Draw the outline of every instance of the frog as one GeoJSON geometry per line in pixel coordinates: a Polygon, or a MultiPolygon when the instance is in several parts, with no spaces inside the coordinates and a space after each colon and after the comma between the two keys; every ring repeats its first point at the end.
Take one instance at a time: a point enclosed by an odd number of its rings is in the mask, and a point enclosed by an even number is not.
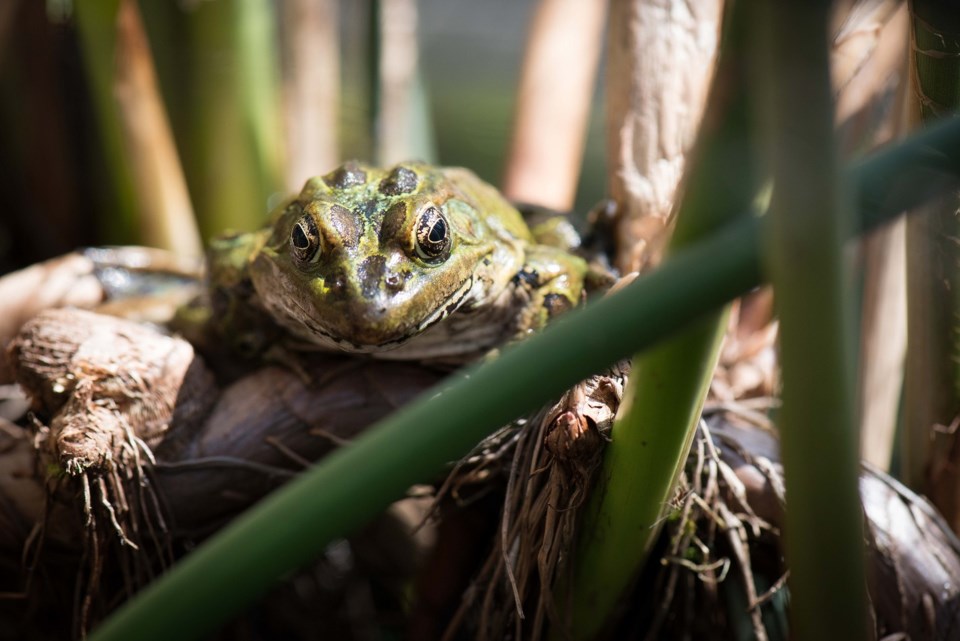
{"type": "Polygon", "coordinates": [[[468,169],[407,161],[384,169],[351,160],[324,175],[308,179],[300,193],[278,206],[262,230],[224,236],[213,242],[208,267],[214,320],[227,340],[245,343],[250,351],[280,338],[298,349],[343,352],[385,359],[461,363],[471,361],[541,329],[552,319],[584,301],[588,263],[561,243],[540,242],[520,213],[503,195],[468,169]]]}

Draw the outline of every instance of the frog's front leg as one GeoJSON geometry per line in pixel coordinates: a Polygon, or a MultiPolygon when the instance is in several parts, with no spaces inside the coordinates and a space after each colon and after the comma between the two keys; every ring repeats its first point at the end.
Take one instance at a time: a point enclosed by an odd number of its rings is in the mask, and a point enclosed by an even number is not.
{"type": "Polygon", "coordinates": [[[534,245],[527,250],[523,267],[514,278],[517,294],[523,302],[517,317],[515,338],[519,339],[543,327],[554,318],[580,304],[585,297],[584,280],[589,268],[584,260],[558,248],[545,245],[534,245]]]}
{"type": "Polygon", "coordinates": [[[586,236],[582,237],[571,222],[570,215],[537,207],[529,206],[521,210],[537,244],[557,248],[580,257],[587,261],[588,268],[583,282],[588,296],[608,290],[616,281],[617,275],[610,263],[609,258],[613,253],[614,242],[611,219],[613,212],[607,201],[597,206],[589,215],[589,223],[586,236]]]}

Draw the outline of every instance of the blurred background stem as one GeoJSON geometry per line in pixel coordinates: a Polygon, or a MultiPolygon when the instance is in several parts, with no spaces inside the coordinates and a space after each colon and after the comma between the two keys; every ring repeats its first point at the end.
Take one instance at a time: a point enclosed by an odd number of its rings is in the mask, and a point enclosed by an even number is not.
{"type": "Polygon", "coordinates": [[[149,246],[167,249],[185,256],[201,256],[203,250],[183,172],[157,80],[149,44],[137,0],[120,0],[117,19],[117,38],[114,89],[128,166],[134,182],[141,242],[149,246]]]}
{"type": "Polygon", "coordinates": [[[132,173],[126,162],[123,137],[114,94],[115,55],[117,36],[117,13],[121,0],[77,0],[74,5],[74,13],[90,89],[96,111],[100,139],[110,178],[109,185],[104,188],[103,199],[111,204],[104,208],[116,214],[100,220],[102,238],[109,243],[130,243],[135,237],[137,208],[132,173]]]}
{"type": "Polygon", "coordinates": [[[287,159],[285,187],[289,193],[297,193],[309,177],[325,173],[335,167],[339,160],[338,120],[341,78],[340,71],[338,6],[336,0],[286,0],[278,5],[283,34],[280,40],[282,51],[283,110],[287,159]]]}
{"type": "Polygon", "coordinates": [[[515,202],[537,205],[559,211],[568,211],[573,207],[583,154],[601,49],[606,13],[605,3],[600,0],[541,0],[537,5],[528,37],[502,188],[503,193],[515,202]]]}
{"type": "MultiPolygon", "coordinates": [[[[956,192],[926,206],[907,220],[908,346],[905,378],[902,476],[909,485],[929,495],[955,531],[960,531],[960,438],[957,429],[960,411],[960,247],[957,243],[960,232],[960,196],[956,192]]],[[[960,16],[955,5],[927,0],[915,0],[911,4],[912,79],[915,99],[911,101],[911,118],[916,126],[941,118],[955,117],[960,109],[960,16]]]]}
{"type": "Polygon", "coordinates": [[[280,125],[276,22],[268,0],[220,0],[198,4],[189,18],[194,56],[188,113],[191,120],[187,145],[188,176],[202,232],[206,239],[225,230],[249,230],[259,227],[266,219],[271,197],[282,189],[282,140],[280,125]]]}
{"type": "Polygon", "coordinates": [[[389,165],[411,159],[434,162],[436,158],[435,145],[424,80],[420,71],[419,58],[417,4],[415,0],[373,0],[370,19],[372,34],[370,59],[373,64],[371,72],[371,112],[375,162],[381,165],[389,165]]]}
{"type": "MultiPolygon", "coordinates": [[[[836,112],[837,139],[843,159],[865,152],[903,136],[906,130],[905,108],[908,91],[908,15],[907,4],[904,0],[858,1],[834,3],[831,32],[831,78],[837,103],[836,112]]],[[[890,467],[900,418],[904,360],[906,349],[906,277],[904,243],[905,220],[901,217],[865,236],[859,246],[862,258],[862,299],[860,305],[857,406],[860,428],[861,458],[884,470],[890,467]]]]}

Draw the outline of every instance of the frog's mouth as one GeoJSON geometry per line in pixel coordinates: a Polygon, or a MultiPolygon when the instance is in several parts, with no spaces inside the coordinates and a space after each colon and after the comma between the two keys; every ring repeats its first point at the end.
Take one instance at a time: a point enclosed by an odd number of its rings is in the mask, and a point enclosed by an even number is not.
{"type": "MultiPolygon", "coordinates": [[[[406,344],[462,307],[468,301],[476,283],[475,278],[471,275],[441,304],[430,315],[415,323],[399,325],[397,331],[390,331],[380,324],[359,322],[346,323],[341,327],[331,327],[317,318],[316,310],[294,298],[289,299],[302,313],[299,318],[295,319],[284,313],[285,326],[295,334],[316,344],[355,353],[372,353],[393,350],[406,344]]],[[[341,318],[362,318],[367,315],[361,311],[356,313],[345,313],[341,318]]],[[[384,315],[382,323],[386,324],[390,315],[384,315]]],[[[396,324],[396,317],[391,320],[396,324]]]]}

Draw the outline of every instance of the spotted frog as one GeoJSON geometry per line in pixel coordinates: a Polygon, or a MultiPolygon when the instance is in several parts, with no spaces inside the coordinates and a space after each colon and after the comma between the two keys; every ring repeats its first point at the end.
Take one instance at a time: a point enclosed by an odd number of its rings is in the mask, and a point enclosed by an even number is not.
{"type": "Polygon", "coordinates": [[[257,232],[221,238],[214,242],[210,264],[214,319],[227,339],[255,346],[273,338],[262,328],[272,322],[303,347],[369,354],[379,358],[465,362],[544,326],[549,319],[581,302],[588,264],[564,248],[539,242],[518,211],[493,188],[465,169],[406,162],[384,170],[351,161],[326,175],[309,179],[301,193],[278,208],[267,227],[257,232]]]}

